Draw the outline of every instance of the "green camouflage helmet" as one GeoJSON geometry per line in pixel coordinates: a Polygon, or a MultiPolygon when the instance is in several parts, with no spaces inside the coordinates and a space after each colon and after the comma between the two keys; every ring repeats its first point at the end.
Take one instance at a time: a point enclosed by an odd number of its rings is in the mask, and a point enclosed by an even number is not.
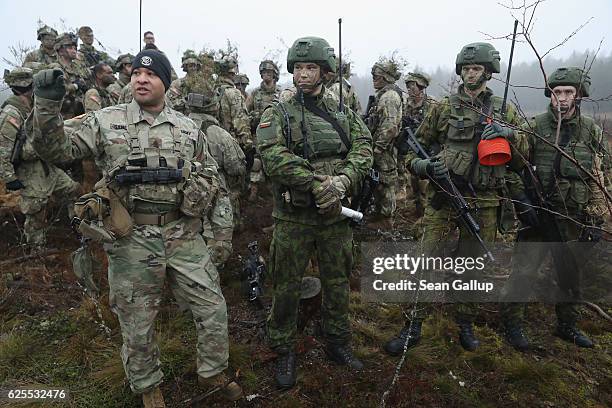
{"type": "Polygon", "coordinates": [[[379,75],[383,77],[387,83],[394,83],[402,76],[395,61],[386,59],[382,59],[374,64],[371,71],[371,75],[379,75]]]}
{"type": "Polygon", "coordinates": [[[192,50],[187,49],[184,53],[182,57],[182,62],[181,66],[183,67],[187,64],[195,64],[199,66],[203,65],[202,64],[201,60],[199,59],[197,54],[192,50]]]}
{"type": "Polygon", "coordinates": [[[271,60],[263,60],[259,65],[259,71],[260,75],[262,74],[264,70],[269,70],[273,72],[273,75],[276,80],[280,79],[279,78],[279,69],[276,63],[271,60]]]}
{"type": "Polygon", "coordinates": [[[25,88],[31,86],[33,81],[33,71],[29,68],[22,67],[18,67],[10,71],[5,69],[3,79],[6,84],[11,87],[21,87],[25,88]]]}
{"type": "Polygon", "coordinates": [[[236,86],[240,85],[244,85],[245,87],[249,85],[250,81],[247,75],[242,73],[237,73],[239,74],[236,74],[233,80],[233,81],[236,86]]]}
{"type": "Polygon", "coordinates": [[[75,34],[71,33],[64,33],[56,39],[54,46],[54,48],[57,52],[61,47],[73,45],[76,47],[77,45],[77,37],[75,34]]]}
{"type": "Polygon", "coordinates": [[[37,40],[41,40],[44,35],[50,35],[54,37],[58,37],[58,32],[54,29],[46,25],[44,25],[37,30],[37,40]]]}
{"type": "Polygon", "coordinates": [[[238,73],[238,63],[235,57],[229,56],[225,55],[227,56],[223,56],[220,60],[216,62],[217,66],[218,66],[219,72],[224,73],[234,73],[234,74],[238,73]]]}
{"type": "Polygon", "coordinates": [[[121,70],[124,64],[131,64],[134,58],[134,56],[128,53],[126,54],[122,54],[118,56],[116,61],[115,64],[115,71],[118,72],[121,70]]]}
{"type": "Polygon", "coordinates": [[[421,87],[426,88],[429,86],[431,79],[428,75],[423,73],[417,72],[409,72],[405,78],[405,82],[406,84],[410,82],[415,82],[421,87]]]}
{"type": "Polygon", "coordinates": [[[289,73],[293,73],[295,62],[308,62],[318,64],[323,69],[335,73],[336,71],[336,60],[334,50],[327,41],[319,37],[304,37],[297,39],[289,49],[287,56],[287,69],[289,73]]]}
{"type": "Polygon", "coordinates": [[[574,86],[579,94],[580,97],[588,97],[590,92],[591,79],[588,74],[578,67],[563,67],[556,70],[548,77],[548,85],[550,88],[545,88],[545,95],[550,98],[551,94],[550,89],[554,89],[556,87],[565,85],[570,86],[574,86]]]}
{"type": "Polygon", "coordinates": [[[78,29],[77,33],[79,37],[85,35],[89,34],[93,34],[93,31],[91,27],[87,26],[83,26],[78,29]]]}
{"type": "Polygon", "coordinates": [[[476,43],[472,43],[464,46],[458,54],[456,60],[456,74],[460,76],[461,72],[462,66],[471,64],[482,65],[491,73],[500,73],[500,54],[491,44],[483,42],[478,42],[476,43]]]}

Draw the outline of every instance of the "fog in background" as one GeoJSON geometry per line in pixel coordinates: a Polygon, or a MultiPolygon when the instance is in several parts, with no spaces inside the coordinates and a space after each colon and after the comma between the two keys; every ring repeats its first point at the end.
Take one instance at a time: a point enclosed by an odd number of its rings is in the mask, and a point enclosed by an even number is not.
{"type": "MultiPolygon", "coordinates": [[[[251,80],[250,89],[259,83],[258,63],[266,57],[275,60],[281,64],[281,83],[290,83],[290,76],[284,68],[287,48],[298,37],[308,35],[324,36],[337,51],[338,37],[337,18],[343,17],[343,56],[352,62],[354,75],[351,79],[363,103],[371,91],[370,67],[380,57],[395,54],[408,63],[405,71],[418,69],[431,74],[434,79],[428,93],[438,96],[445,93],[453,79],[455,56],[465,43],[488,40],[501,52],[503,67],[507,63],[511,42],[505,39],[490,40],[487,36],[500,37],[511,33],[513,21],[510,10],[492,0],[474,0],[462,3],[443,0],[423,2],[393,1],[368,2],[364,1],[323,1],[295,2],[274,0],[245,2],[152,1],[143,0],[142,31],[154,31],[157,46],[167,54],[180,77],[180,58],[185,49],[225,49],[228,40],[238,48],[240,68],[251,80]]],[[[142,43],[139,28],[139,0],[93,2],[73,1],[56,1],[52,2],[0,0],[0,15],[4,16],[0,31],[0,56],[12,61],[9,46],[38,47],[36,32],[40,20],[61,32],[76,29],[82,25],[90,25],[102,45],[95,43],[96,48],[104,50],[114,57],[123,52],[137,53],[142,43]]],[[[608,22],[612,13],[612,3],[608,0],[593,0],[578,2],[571,0],[547,0],[540,4],[536,13],[532,37],[537,49],[543,52],[556,45],[587,21],[586,25],[564,44],[551,52],[544,65],[549,72],[560,64],[582,65],[591,58],[603,39],[599,54],[591,69],[595,99],[612,95],[612,28],[608,22]]],[[[540,91],[525,87],[542,87],[543,81],[533,52],[526,43],[516,43],[510,100],[514,99],[515,91],[526,113],[541,111],[546,101],[540,91]]],[[[503,84],[498,81],[490,81],[497,94],[503,92],[503,84]]],[[[601,111],[612,111],[609,102],[597,105],[601,111]]],[[[11,68],[2,59],[0,68],[11,68]]],[[[510,5],[510,1],[501,0],[501,4],[510,5]]],[[[515,6],[523,3],[515,0],[515,6]]]]}

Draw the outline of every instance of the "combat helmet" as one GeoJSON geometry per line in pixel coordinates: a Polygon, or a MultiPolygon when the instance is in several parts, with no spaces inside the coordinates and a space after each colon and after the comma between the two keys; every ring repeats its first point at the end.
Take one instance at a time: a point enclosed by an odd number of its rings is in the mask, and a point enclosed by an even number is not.
{"type": "Polygon", "coordinates": [[[224,73],[234,73],[234,74],[238,73],[238,64],[237,59],[231,56],[226,55],[216,62],[219,72],[224,73]]]}
{"type": "Polygon", "coordinates": [[[233,80],[233,81],[236,86],[240,85],[244,85],[245,87],[249,85],[250,81],[247,75],[242,73],[237,73],[239,74],[236,74],[233,80]]]}
{"type": "Polygon", "coordinates": [[[188,64],[196,64],[197,66],[201,66],[202,64],[201,60],[199,59],[197,54],[192,50],[188,49],[184,53],[181,60],[182,64],[180,65],[183,67],[188,64]]]}
{"type": "Polygon", "coordinates": [[[463,65],[468,65],[472,64],[483,65],[489,73],[500,73],[500,54],[490,43],[480,42],[476,42],[464,46],[458,54],[456,60],[456,74],[460,76],[463,65]]]}
{"type": "Polygon", "coordinates": [[[134,58],[134,56],[128,53],[126,54],[122,54],[118,56],[116,61],[115,64],[115,71],[118,72],[121,70],[124,64],[131,64],[134,58]]]}
{"type": "Polygon", "coordinates": [[[574,86],[579,94],[580,97],[588,97],[590,92],[591,80],[590,76],[582,69],[578,67],[562,67],[554,71],[548,78],[548,86],[545,90],[545,95],[550,98],[551,94],[550,89],[553,89],[557,86],[574,86]]]}
{"type": "Polygon", "coordinates": [[[269,70],[273,71],[273,75],[275,80],[279,80],[279,69],[275,62],[271,60],[263,60],[259,65],[259,71],[260,75],[262,74],[264,70],[269,70]]]}
{"type": "Polygon", "coordinates": [[[371,72],[372,75],[379,75],[383,77],[387,82],[392,83],[400,79],[401,75],[399,68],[396,62],[391,59],[381,59],[373,65],[371,72]]]}
{"type": "Polygon", "coordinates": [[[336,60],[334,50],[327,41],[319,37],[304,37],[297,39],[289,49],[287,56],[287,68],[288,72],[293,73],[295,62],[309,62],[318,64],[325,70],[335,73],[336,71],[336,60]]]}
{"type": "Polygon", "coordinates": [[[77,44],[77,40],[78,42],[76,35],[72,33],[64,33],[56,39],[54,46],[54,48],[57,52],[61,47],[66,46],[74,45],[76,48],[77,44]]]}
{"type": "Polygon", "coordinates": [[[6,84],[11,87],[17,87],[26,88],[31,86],[33,81],[33,73],[32,69],[23,67],[17,67],[10,71],[5,69],[3,79],[6,84]]]}
{"type": "Polygon", "coordinates": [[[429,86],[431,79],[427,74],[419,72],[409,72],[405,78],[404,82],[406,83],[411,82],[416,82],[418,86],[425,88],[429,86]]]}
{"type": "Polygon", "coordinates": [[[44,25],[37,30],[37,40],[41,40],[44,35],[50,35],[54,37],[58,37],[58,32],[54,29],[46,25],[44,25]]]}

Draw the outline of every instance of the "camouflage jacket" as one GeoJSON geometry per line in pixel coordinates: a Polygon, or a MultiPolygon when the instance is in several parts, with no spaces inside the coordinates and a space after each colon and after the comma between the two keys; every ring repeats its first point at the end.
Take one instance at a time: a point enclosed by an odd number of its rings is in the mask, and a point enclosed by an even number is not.
{"type": "MultiPolygon", "coordinates": [[[[50,162],[70,161],[91,158],[95,159],[96,166],[107,180],[111,180],[116,171],[127,164],[128,155],[137,149],[147,151],[168,157],[180,158],[206,178],[218,179],[216,162],[208,152],[205,136],[192,121],[183,115],[167,107],[156,116],[142,110],[135,100],[128,104],[116,105],[86,114],[77,128],[68,135],[64,132],[64,123],[59,116],[60,102],[35,97],[35,103],[31,126],[33,146],[39,155],[50,162]]],[[[182,201],[181,183],[170,182],[165,184],[145,183],[118,187],[120,196],[125,197],[125,205],[129,212],[157,214],[178,209],[182,201]]],[[[228,226],[224,218],[215,223],[219,228],[232,228],[231,218],[228,226]]],[[[225,193],[221,190],[212,205],[211,212],[217,214],[218,197],[225,193]]]]}
{"type": "MultiPolygon", "coordinates": [[[[125,76],[124,74],[120,73],[118,78],[113,84],[109,85],[106,89],[112,96],[116,102],[114,103],[120,103],[119,101],[121,97],[123,88],[130,83],[130,78],[125,76]]],[[[125,101],[121,103],[126,103],[125,101]]]]}
{"type": "Polygon", "coordinates": [[[585,214],[599,219],[609,212],[606,198],[600,185],[611,192],[611,171],[612,163],[608,141],[601,129],[592,118],[578,113],[567,119],[562,119],[559,134],[559,146],[579,163],[579,165],[597,178],[598,182],[587,176],[573,163],[565,158],[553,146],[557,137],[557,114],[550,105],[547,111],[532,118],[525,128],[526,137],[520,140],[519,151],[527,152],[524,156],[535,169],[535,173],[540,181],[545,198],[553,210],[570,216],[585,214]]]}
{"type": "Polygon", "coordinates": [[[264,110],[272,104],[272,102],[278,99],[281,91],[279,87],[275,84],[274,88],[269,88],[262,82],[260,86],[253,91],[251,93],[246,100],[246,107],[251,120],[251,128],[254,132],[259,122],[264,110]]]}
{"type": "Polygon", "coordinates": [[[94,46],[85,44],[82,43],[78,51],[77,58],[84,63],[87,67],[92,67],[97,64],[103,62],[113,66],[114,62],[112,58],[105,52],[96,50],[94,46]]]}
{"type": "Polygon", "coordinates": [[[41,45],[40,48],[31,52],[27,54],[24,60],[24,64],[31,62],[40,63],[46,65],[53,63],[58,63],[58,57],[56,52],[48,53],[41,45]]]}
{"type": "Polygon", "coordinates": [[[343,221],[343,217],[339,215],[327,216],[318,214],[311,191],[314,183],[313,174],[346,175],[351,182],[346,196],[355,196],[360,191],[363,180],[372,164],[372,138],[367,128],[359,116],[349,110],[344,114],[338,112],[338,107],[333,96],[323,90],[321,94],[308,101],[328,113],[345,132],[349,143],[348,147],[334,126],[321,117],[304,108],[302,117],[302,104],[296,97],[275,103],[264,112],[257,130],[257,144],[265,172],[270,178],[273,184],[274,204],[273,216],[279,219],[307,225],[328,225],[343,221]]]}
{"type": "Polygon", "coordinates": [[[118,101],[111,92],[108,91],[108,87],[105,89],[96,87],[92,87],[86,92],[84,96],[84,108],[86,113],[94,111],[117,104],[118,101]]]}
{"type": "MultiPolygon", "coordinates": [[[[480,207],[499,206],[500,190],[505,183],[506,169],[513,171],[518,171],[522,164],[520,157],[525,153],[516,149],[524,144],[525,133],[519,131],[515,133],[515,142],[511,143],[512,160],[505,166],[484,166],[479,163],[476,156],[477,144],[480,140],[480,134],[485,125],[486,115],[482,115],[488,98],[490,113],[493,119],[520,129],[525,124],[512,104],[508,104],[503,118],[500,111],[501,98],[494,96],[491,90],[487,88],[474,99],[467,95],[461,85],[457,93],[444,98],[438,103],[432,105],[415,134],[420,143],[427,149],[445,161],[451,173],[465,180],[475,188],[478,196],[476,205],[480,207]],[[456,101],[456,106],[451,108],[451,100],[456,101]]],[[[413,152],[409,152],[405,162],[409,164],[417,157],[413,152]]],[[[468,191],[462,191],[467,195],[468,191]]]]}
{"type": "MultiPolygon", "coordinates": [[[[347,79],[343,79],[342,91],[343,95],[343,102],[345,106],[349,108],[354,112],[360,115],[362,110],[360,102],[355,92],[353,87],[347,79]]],[[[339,102],[340,87],[340,83],[338,81],[333,83],[329,89],[334,94],[339,102]]]]}
{"type": "Polygon", "coordinates": [[[250,128],[250,123],[244,100],[240,91],[235,86],[233,82],[227,78],[219,77],[217,85],[220,91],[221,97],[219,115],[221,127],[228,131],[239,143],[244,150],[250,149],[253,145],[250,128]]]}
{"type": "Polygon", "coordinates": [[[409,94],[405,93],[403,103],[403,117],[407,117],[411,119],[416,126],[411,130],[415,131],[418,126],[423,120],[429,109],[432,105],[436,103],[436,100],[426,95],[424,97],[420,104],[415,103],[408,95],[409,94]]]}
{"type": "Polygon", "coordinates": [[[185,99],[190,90],[187,88],[185,78],[180,78],[173,81],[165,95],[170,102],[172,109],[176,110],[186,115],[189,115],[189,110],[186,105],[186,101],[185,99]]]}
{"type": "Polygon", "coordinates": [[[119,104],[128,103],[129,103],[133,100],[132,89],[131,83],[129,83],[123,87],[118,101],[119,104]]]}
{"type": "MultiPolygon", "coordinates": [[[[0,106],[0,179],[6,183],[18,179],[11,161],[11,156],[17,135],[25,122],[31,110],[31,108],[23,104],[22,100],[19,97],[12,95],[0,106]]],[[[22,160],[35,157],[30,144],[26,143],[21,156],[22,160]]]]}
{"type": "Polygon", "coordinates": [[[93,80],[90,69],[77,59],[67,64],[59,60],[59,64],[64,74],[64,79],[66,86],[66,96],[63,103],[61,112],[65,120],[84,113],[84,108],[83,103],[86,90],[93,86],[93,80]]]}

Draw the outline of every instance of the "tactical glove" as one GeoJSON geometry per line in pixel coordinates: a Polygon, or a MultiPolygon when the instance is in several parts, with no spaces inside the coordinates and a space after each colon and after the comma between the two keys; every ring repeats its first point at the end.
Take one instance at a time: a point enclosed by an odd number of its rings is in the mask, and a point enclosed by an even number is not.
{"type": "Polygon", "coordinates": [[[516,213],[519,220],[524,226],[537,227],[539,226],[539,220],[537,212],[532,203],[530,199],[524,194],[521,194],[513,198],[516,213]]]}
{"type": "Polygon", "coordinates": [[[38,97],[58,101],[62,100],[66,92],[64,80],[63,71],[57,67],[53,69],[46,69],[39,72],[33,77],[34,89],[34,94],[38,97]]]}
{"type": "Polygon", "coordinates": [[[504,138],[511,141],[514,139],[515,134],[513,128],[506,127],[494,122],[493,122],[486,125],[481,136],[481,140],[488,140],[500,137],[504,138]]]}
{"type": "Polygon", "coordinates": [[[73,84],[78,88],[76,89],[80,91],[83,93],[87,92],[87,91],[89,88],[85,82],[80,78],[73,82],[73,84]]]}
{"type": "Polygon", "coordinates": [[[415,174],[422,178],[432,178],[438,180],[443,179],[448,176],[448,170],[444,162],[440,161],[435,158],[431,158],[429,159],[417,159],[413,160],[412,165],[412,169],[415,174]]]}
{"type": "Polygon", "coordinates": [[[331,176],[314,175],[315,179],[321,183],[315,183],[315,186],[312,191],[320,214],[330,214],[335,215],[340,213],[341,207],[341,200],[345,195],[347,190],[350,185],[350,181],[346,175],[331,176]]]}
{"type": "Polygon", "coordinates": [[[15,191],[23,189],[25,187],[21,181],[17,179],[6,183],[6,189],[9,191],[15,191]]]}

